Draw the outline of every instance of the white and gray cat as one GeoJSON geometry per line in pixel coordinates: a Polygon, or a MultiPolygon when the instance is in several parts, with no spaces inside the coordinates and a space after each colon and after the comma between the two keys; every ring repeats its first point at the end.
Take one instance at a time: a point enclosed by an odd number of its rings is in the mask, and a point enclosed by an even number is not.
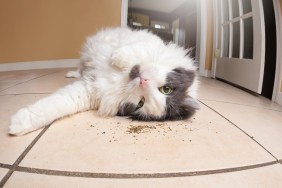
{"type": "Polygon", "coordinates": [[[9,133],[15,135],[22,135],[48,125],[59,118],[76,113],[89,110],[97,110],[98,115],[103,116],[128,116],[135,120],[150,121],[179,120],[188,118],[195,113],[199,106],[196,96],[197,87],[196,68],[192,59],[187,56],[188,51],[172,43],[166,44],[158,37],[147,31],[142,30],[138,31],[134,31],[127,28],[113,28],[102,30],[95,35],[87,39],[81,53],[81,67],[80,71],[81,75],[80,80],[75,82],[60,89],[51,95],[38,101],[33,104],[19,110],[11,119],[11,124],[9,128],[9,133]]]}

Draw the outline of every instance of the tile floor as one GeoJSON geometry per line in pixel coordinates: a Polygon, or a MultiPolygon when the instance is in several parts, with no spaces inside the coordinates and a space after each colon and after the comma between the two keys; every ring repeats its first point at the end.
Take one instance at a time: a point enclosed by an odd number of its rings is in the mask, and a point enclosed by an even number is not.
{"type": "Polygon", "coordinates": [[[158,123],[146,122],[132,122],[122,117],[106,118],[99,118],[94,111],[81,113],[55,121],[51,126],[20,137],[9,136],[6,131],[10,121],[10,116],[20,108],[46,96],[57,89],[75,80],[63,77],[69,69],[48,69],[25,71],[0,72],[0,144],[0,187],[117,187],[242,187],[282,187],[282,107],[264,98],[255,96],[214,79],[201,78],[199,92],[199,100],[201,104],[201,108],[195,116],[188,120],[184,121],[158,123]],[[136,132],[138,126],[143,128],[136,132]]]}

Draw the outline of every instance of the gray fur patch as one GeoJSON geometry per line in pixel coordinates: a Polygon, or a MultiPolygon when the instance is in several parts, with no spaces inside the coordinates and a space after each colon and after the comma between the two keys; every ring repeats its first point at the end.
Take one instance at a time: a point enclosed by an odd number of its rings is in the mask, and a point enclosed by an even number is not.
{"type": "Polygon", "coordinates": [[[190,70],[186,70],[182,68],[177,68],[167,75],[167,85],[173,88],[173,92],[169,95],[167,96],[166,103],[166,113],[163,118],[167,120],[176,120],[185,119],[190,117],[194,114],[196,109],[198,109],[198,102],[194,99],[187,95],[186,90],[191,86],[194,81],[196,75],[195,71],[190,70]]]}
{"type": "Polygon", "coordinates": [[[167,95],[166,102],[166,112],[162,117],[158,117],[153,115],[146,115],[135,113],[131,114],[131,118],[136,120],[147,121],[156,121],[175,120],[179,120],[186,119],[192,116],[199,107],[198,101],[194,99],[187,95],[186,91],[193,83],[196,75],[195,71],[190,70],[186,70],[182,68],[177,68],[167,75],[166,84],[166,86],[172,87],[173,91],[171,94],[167,95]]]}
{"type": "Polygon", "coordinates": [[[137,65],[133,66],[129,74],[130,79],[132,79],[132,80],[140,76],[140,65],[137,65]]]}
{"type": "Polygon", "coordinates": [[[118,113],[116,114],[119,116],[127,116],[133,113],[136,109],[136,105],[135,105],[132,103],[128,103],[130,102],[123,104],[119,109],[118,113]]]}
{"type": "MultiPolygon", "coordinates": [[[[166,82],[165,86],[169,86],[173,89],[172,93],[166,96],[166,111],[163,116],[159,117],[152,115],[146,114],[139,114],[136,110],[136,105],[130,103],[126,103],[121,106],[119,110],[117,115],[122,116],[130,116],[132,119],[144,121],[155,121],[176,120],[180,120],[188,118],[192,116],[199,107],[198,101],[187,95],[187,89],[193,84],[196,74],[196,72],[192,70],[187,70],[183,68],[176,68],[171,72],[167,75],[166,82]]],[[[131,70],[129,74],[130,79],[134,79],[140,75],[140,65],[135,65],[131,70]]]]}

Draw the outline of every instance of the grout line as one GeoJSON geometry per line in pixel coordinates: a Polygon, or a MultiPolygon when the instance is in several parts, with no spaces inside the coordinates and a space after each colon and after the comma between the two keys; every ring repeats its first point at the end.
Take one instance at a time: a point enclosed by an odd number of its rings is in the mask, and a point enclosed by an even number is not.
{"type": "Polygon", "coordinates": [[[217,100],[205,99],[200,99],[198,100],[204,101],[208,101],[217,102],[231,104],[243,106],[247,107],[251,107],[260,109],[264,109],[272,111],[281,112],[282,112],[282,110],[276,109],[267,108],[253,105],[249,104],[245,104],[232,102],[224,101],[217,100]]]}
{"type": "Polygon", "coordinates": [[[52,123],[51,122],[48,126],[44,127],[44,128],[36,137],[28,146],[24,151],[18,158],[13,165],[14,167],[14,165],[18,166],[21,161],[22,161],[27,154],[37,142],[47,130],[50,127],[52,123]]]}
{"type": "Polygon", "coordinates": [[[6,168],[11,169],[12,167],[12,165],[1,163],[0,164],[0,168],[6,168]]]}
{"type": "Polygon", "coordinates": [[[12,170],[9,170],[6,174],[2,179],[0,182],[0,188],[2,188],[6,183],[11,176],[13,172],[12,170]]]}
{"type": "Polygon", "coordinates": [[[52,92],[45,92],[47,93],[43,92],[45,93],[41,92],[37,92],[39,93],[22,93],[8,94],[0,94],[0,96],[10,96],[25,95],[32,95],[36,94],[41,95],[48,94],[52,94],[52,92]]]}
{"type": "Polygon", "coordinates": [[[49,175],[56,176],[79,177],[88,178],[102,178],[121,179],[125,179],[156,178],[168,178],[181,177],[198,176],[216,174],[235,172],[240,171],[254,169],[269,166],[274,165],[278,163],[277,161],[271,161],[273,162],[269,162],[258,164],[245,166],[241,167],[237,167],[221,169],[212,170],[198,171],[184,172],[162,173],[144,173],[136,174],[114,173],[96,173],[86,172],[64,171],[53,170],[25,167],[17,166],[15,170],[16,171],[28,173],[39,174],[49,175]]]}
{"type": "Polygon", "coordinates": [[[3,166],[5,168],[9,168],[9,170],[8,172],[0,182],[0,188],[4,186],[13,173],[17,169],[19,164],[24,158],[32,148],[42,136],[47,130],[51,125],[53,123],[51,123],[42,130],[28,146],[18,158],[13,164],[14,165],[9,165],[0,163],[0,167],[3,166]]]}
{"type": "Polygon", "coordinates": [[[57,73],[61,71],[62,71],[64,70],[60,70],[53,72],[42,75],[28,80],[26,80],[22,82],[16,84],[12,86],[9,86],[9,87],[2,90],[0,90],[0,93],[6,90],[19,85],[23,84],[36,79],[46,76],[57,73]]]}
{"type": "Polygon", "coordinates": [[[223,115],[211,107],[206,104],[202,101],[199,102],[201,103],[216,113],[226,120],[242,132],[255,142],[268,153],[278,162],[279,162],[278,158],[277,158],[267,149],[255,139],[254,138],[254,137],[250,135],[234,123],[223,115]]]}
{"type": "Polygon", "coordinates": [[[136,174],[114,173],[102,173],[88,172],[66,171],[43,169],[28,167],[24,167],[16,165],[11,165],[0,163],[0,167],[11,169],[2,180],[0,183],[0,188],[5,184],[12,174],[15,171],[27,173],[38,174],[57,176],[71,177],[94,178],[103,178],[120,179],[124,179],[157,178],[167,178],[182,177],[197,176],[217,174],[226,173],[236,172],[241,171],[255,169],[278,164],[282,164],[282,160],[273,161],[264,163],[257,164],[244,166],[240,167],[236,167],[220,169],[200,171],[183,172],[163,173],[144,173],[136,174]]]}

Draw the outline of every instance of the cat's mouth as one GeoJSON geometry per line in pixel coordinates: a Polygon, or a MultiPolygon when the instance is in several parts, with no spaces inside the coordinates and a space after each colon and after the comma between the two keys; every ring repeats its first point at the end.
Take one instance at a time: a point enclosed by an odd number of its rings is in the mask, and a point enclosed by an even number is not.
{"type": "Polygon", "coordinates": [[[143,97],[142,97],[137,106],[135,110],[133,111],[136,111],[140,109],[142,106],[143,108],[143,106],[145,102],[145,98],[143,97]]]}

